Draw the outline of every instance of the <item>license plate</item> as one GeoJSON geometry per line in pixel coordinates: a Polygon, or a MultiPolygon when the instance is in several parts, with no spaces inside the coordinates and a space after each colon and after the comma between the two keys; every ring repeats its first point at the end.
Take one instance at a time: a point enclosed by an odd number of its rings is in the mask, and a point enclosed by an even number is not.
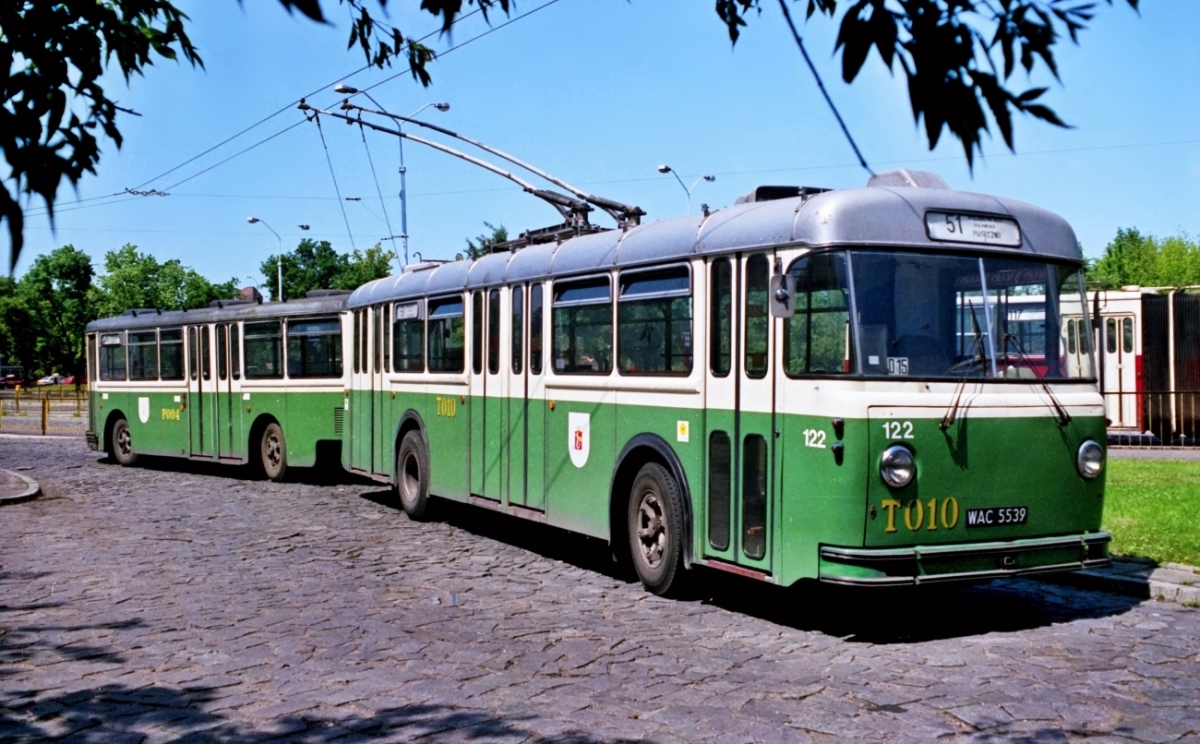
{"type": "Polygon", "coordinates": [[[966,509],[966,524],[968,528],[1005,526],[1026,524],[1029,510],[1027,506],[1015,506],[1011,507],[996,507],[972,509],[966,509]]]}

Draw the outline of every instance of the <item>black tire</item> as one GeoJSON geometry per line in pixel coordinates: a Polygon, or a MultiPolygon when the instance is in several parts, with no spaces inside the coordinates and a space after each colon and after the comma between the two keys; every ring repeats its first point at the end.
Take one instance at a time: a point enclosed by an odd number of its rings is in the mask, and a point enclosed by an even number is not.
{"type": "Polygon", "coordinates": [[[683,509],[679,486],[667,469],[656,463],[649,463],[641,468],[634,480],[628,505],[628,536],[631,556],[636,572],[646,589],[658,595],[666,595],[679,585],[684,534],[683,509]]]}
{"type": "Polygon", "coordinates": [[[110,436],[110,456],[112,460],[123,466],[132,466],[136,461],[137,455],[133,450],[131,433],[127,421],[123,418],[119,418],[114,423],[110,436]]]}
{"type": "Polygon", "coordinates": [[[275,422],[271,422],[264,427],[260,440],[260,462],[264,476],[274,482],[283,481],[287,468],[286,442],[281,426],[275,422]]]}
{"type": "Polygon", "coordinates": [[[429,505],[429,458],[423,437],[417,430],[411,430],[404,435],[397,453],[395,467],[395,485],[400,504],[407,516],[414,520],[422,520],[427,516],[429,505]]]}

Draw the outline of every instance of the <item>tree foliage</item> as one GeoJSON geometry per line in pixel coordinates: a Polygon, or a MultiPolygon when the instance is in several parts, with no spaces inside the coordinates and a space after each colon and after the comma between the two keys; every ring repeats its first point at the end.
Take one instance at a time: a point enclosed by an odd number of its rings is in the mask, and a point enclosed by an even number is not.
{"type": "Polygon", "coordinates": [[[456,258],[460,260],[464,257],[468,260],[474,260],[488,255],[492,245],[505,242],[509,239],[508,232],[504,225],[496,226],[485,220],[484,226],[492,232],[480,234],[474,239],[466,238],[467,248],[463,254],[457,254],[456,258]]]}
{"type": "MultiPolygon", "coordinates": [[[[982,151],[982,135],[990,130],[988,113],[1009,148],[1014,149],[1012,113],[1021,112],[1059,127],[1067,126],[1053,110],[1038,101],[1048,88],[1035,86],[1019,92],[1009,82],[1018,64],[1028,76],[1040,64],[1059,80],[1055,48],[1065,35],[1077,43],[1079,33],[1094,16],[1096,0],[841,0],[806,0],[806,19],[818,13],[834,19],[843,8],[834,52],[841,52],[843,81],[850,83],[856,79],[873,47],[890,72],[898,65],[905,74],[914,121],[923,121],[930,150],[936,146],[946,128],[960,141],[969,164],[982,151]]],[[[731,41],[736,42],[748,14],[761,11],[762,0],[716,0],[717,13],[726,24],[731,41]]],[[[1140,0],[1125,0],[1134,10],[1140,0]]],[[[778,0],[785,11],[787,0],[778,0]]]]}
{"type": "Polygon", "coordinates": [[[7,221],[11,245],[10,273],[22,250],[24,217],[20,201],[36,195],[44,201],[51,217],[59,186],[64,178],[76,185],[85,172],[94,172],[100,158],[100,141],[94,132],[97,127],[120,148],[122,139],[117,123],[117,111],[126,111],[107,95],[99,81],[105,71],[115,65],[127,82],[158,57],[173,60],[180,55],[195,66],[203,64],[184,29],[185,15],[166,0],[126,0],[108,3],[94,0],[10,0],[0,4],[0,64],[9,72],[4,82],[0,112],[0,147],[11,170],[0,193],[0,221],[7,221]]]}
{"type": "MultiPolygon", "coordinates": [[[[74,185],[100,162],[100,143],[94,129],[121,147],[117,111],[124,111],[99,84],[100,75],[115,63],[127,81],[160,58],[203,64],[185,29],[186,16],[169,0],[10,0],[0,4],[0,62],[8,63],[0,110],[0,146],[11,169],[0,192],[0,222],[7,221],[11,247],[10,272],[15,268],[23,246],[24,213],[20,201],[41,197],[53,221],[53,206],[64,177],[74,185]]],[[[1073,42],[1094,13],[1095,0],[793,0],[806,3],[807,15],[842,16],[835,51],[841,53],[844,80],[854,81],[873,47],[890,71],[898,64],[906,76],[914,120],[922,120],[931,150],[946,129],[961,142],[969,163],[982,149],[981,134],[990,132],[989,113],[1008,147],[1014,148],[1012,112],[1021,112],[1058,126],[1066,126],[1055,112],[1039,101],[1046,87],[1015,90],[1009,81],[1018,65],[1030,74],[1039,63],[1058,79],[1054,49],[1065,33],[1073,42]]],[[[430,85],[429,65],[437,55],[386,20],[387,0],[337,0],[336,6],[348,15],[348,48],[358,48],[369,63],[382,68],[402,59],[416,81],[430,85]]],[[[496,11],[508,14],[515,5],[510,0],[420,0],[420,8],[439,19],[447,32],[468,7],[476,6],[485,18],[496,11]]],[[[716,0],[716,11],[735,43],[750,14],[760,12],[763,0],[716,0]]],[[[324,9],[333,6],[332,0],[278,0],[286,9],[323,23],[329,22],[324,9]]],[[[789,0],[777,0],[786,14],[789,0]]],[[[1140,0],[1124,0],[1135,9],[1140,0]]]]}
{"type": "Polygon", "coordinates": [[[1200,244],[1185,234],[1161,239],[1144,235],[1135,228],[1122,228],[1106,247],[1103,256],[1089,266],[1087,277],[1090,284],[1111,288],[1132,285],[1159,287],[1200,286],[1200,244]]]}
{"type": "Polygon", "coordinates": [[[84,361],[83,328],[92,318],[89,297],[94,274],[89,257],[84,253],[68,245],[36,259],[20,281],[7,280],[0,289],[0,338],[4,342],[6,363],[15,358],[30,373],[40,375],[52,372],[77,373],[82,371],[84,361]]]}
{"type": "MultiPolygon", "coordinates": [[[[296,249],[282,255],[282,265],[284,297],[292,299],[303,297],[309,290],[324,289],[337,289],[352,290],[369,281],[387,276],[391,273],[391,265],[396,257],[395,252],[384,250],[379,243],[365,251],[356,250],[349,254],[338,253],[328,241],[316,241],[306,238],[301,240],[296,249]]],[[[278,269],[278,255],[270,255],[259,267],[265,277],[276,277],[278,269]]],[[[278,300],[278,281],[269,281],[269,295],[272,300],[278,300]]]]}
{"type": "Polygon", "coordinates": [[[88,256],[68,244],[46,255],[37,257],[28,271],[18,280],[0,276],[0,354],[5,364],[20,363],[27,377],[39,377],[51,373],[80,374],[85,364],[84,335],[86,324],[97,318],[121,314],[129,308],[154,307],[168,311],[203,307],[213,300],[232,297],[236,292],[233,279],[216,285],[176,260],[160,263],[131,244],[107,253],[104,261],[105,273],[97,277],[88,256]]]}
{"type": "Polygon", "coordinates": [[[119,249],[107,252],[104,262],[104,273],[96,282],[92,295],[92,306],[94,317],[107,317],[121,314],[130,308],[155,308],[161,310],[179,310],[207,307],[213,300],[232,299],[237,293],[236,277],[215,285],[194,270],[183,266],[177,258],[160,263],[150,254],[138,252],[136,246],[128,244],[119,249]]]}

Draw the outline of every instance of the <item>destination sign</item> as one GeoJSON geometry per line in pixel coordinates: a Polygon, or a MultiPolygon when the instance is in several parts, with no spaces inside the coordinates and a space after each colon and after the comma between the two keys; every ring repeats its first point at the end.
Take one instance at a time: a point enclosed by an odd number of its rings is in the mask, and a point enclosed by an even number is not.
{"type": "Polygon", "coordinates": [[[934,211],[928,211],[925,216],[928,237],[933,240],[1011,247],[1019,247],[1022,241],[1020,228],[1017,222],[1010,218],[997,216],[934,211]]]}

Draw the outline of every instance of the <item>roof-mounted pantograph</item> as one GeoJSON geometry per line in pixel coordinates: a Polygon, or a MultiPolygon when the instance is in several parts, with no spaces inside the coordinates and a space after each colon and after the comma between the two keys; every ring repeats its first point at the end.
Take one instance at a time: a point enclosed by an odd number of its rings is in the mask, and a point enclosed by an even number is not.
{"type": "Polygon", "coordinates": [[[321,115],[332,117],[421,144],[461,159],[509,180],[521,187],[523,191],[545,201],[555,208],[564,220],[562,224],[524,232],[520,238],[491,248],[505,250],[522,245],[556,241],[607,229],[590,223],[588,216],[595,206],[605,212],[615,220],[620,230],[640,224],[640,218],[646,214],[642,208],[590,194],[532,165],[479,141],[445,128],[416,119],[356,105],[344,99],[339,107],[344,111],[356,111],[356,116],[314,107],[302,99],[298,107],[302,111],[311,112],[310,121],[321,115]],[[470,144],[511,163],[569,192],[572,196],[546,189],[542,189],[508,171],[468,154],[437,142],[363,119],[363,113],[386,117],[397,121],[419,125],[470,144]]]}

